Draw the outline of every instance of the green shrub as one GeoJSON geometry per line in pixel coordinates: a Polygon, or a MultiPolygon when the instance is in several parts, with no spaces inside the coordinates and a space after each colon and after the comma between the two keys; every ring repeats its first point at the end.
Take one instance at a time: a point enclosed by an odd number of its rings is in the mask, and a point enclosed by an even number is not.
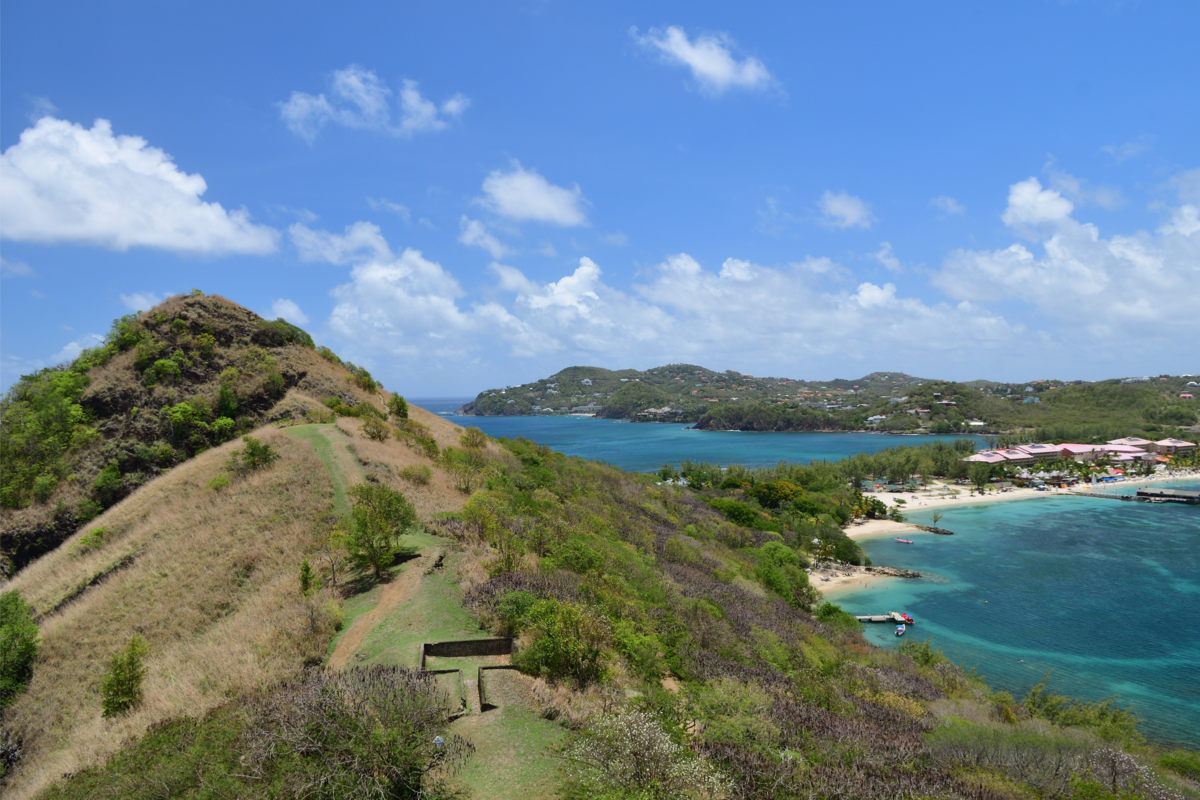
{"type": "Polygon", "coordinates": [[[767,542],[759,548],[755,574],[762,584],[792,605],[800,608],[809,609],[819,598],[819,593],[809,584],[807,575],[800,567],[799,557],[795,551],[780,542],[767,542]]]}
{"type": "Polygon", "coordinates": [[[207,483],[206,488],[212,489],[213,491],[218,492],[229,486],[231,482],[229,476],[225,474],[222,474],[217,476],[207,483]]]}
{"type": "Polygon", "coordinates": [[[804,489],[788,481],[778,480],[758,484],[745,491],[746,495],[755,499],[765,508],[777,509],[783,505],[792,502],[794,498],[804,495],[804,489]]]}
{"type": "Polygon", "coordinates": [[[211,427],[213,437],[219,444],[229,440],[233,436],[236,426],[235,421],[227,416],[219,416],[213,423],[211,427]]]}
{"type": "Polygon", "coordinates": [[[411,465],[400,469],[399,477],[403,479],[415,484],[422,485],[426,485],[430,483],[433,473],[430,467],[423,465],[411,465]]]}
{"type": "Polygon", "coordinates": [[[825,602],[816,611],[814,615],[818,620],[829,627],[859,633],[866,627],[854,616],[833,603],[825,602]]]}
{"type": "Polygon", "coordinates": [[[476,427],[468,427],[460,437],[460,445],[465,448],[471,450],[484,448],[487,444],[487,436],[482,430],[476,427]]]}
{"type": "Polygon", "coordinates": [[[1104,739],[1120,741],[1126,743],[1139,743],[1144,740],[1137,728],[1137,723],[1141,721],[1130,708],[1122,709],[1117,707],[1115,698],[1091,702],[1071,698],[1048,691],[1049,672],[1031,689],[1023,701],[1024,708],[1033,716],[1044,719],[1062,727],[1079,727],[1092,731],[1104,739]]]}
{"type": "Polygon", "coordinates": [[[554,549],[551,557],[552,565],[557,567],[575,572],[582,575],[601,570],[605,561],[603,553],[598,551],[594,542],[582,537],[569,537],[554,549]]]}
{"type": "Polygon", "coordinates": [[[59,482],[57,477],[53,475],[42,475],[35,479],[33,483],[32,492],[33,499],[39,503],[44,503],[51,497],[59,482]]]}
{"type": "Polygon", "coordinates": [[[279,454],[269,446],[250,436],[243,436],[242,440],[246,446],[244,450],[234,449],[224,467],[237,476],[244,476],[254,471],[268,467],[280,458],[279,454]]]}
{"type": "Polygon", "coordinates": [[[1161,757],[1158,761],[1159,765],[1193,781],[1200,781],[1200,754],[1181,750],[1161,757]]]}
{"type": "Polygon", "coordinates": [[[264,387],[268,395],[275,399],[282,396],[286,389],[286,382],[283,376],[277,371],[271,371],[267,376],[264,382],[264,387]]]}
{"type": "Polygon", "coordinates": [[[140,705],[142,698],[142,685],[146,672],[144,665],[144,659],[149,652],[149,644],[136,632],[123,650],[113,655],[108,672],[102,681],[101,688],[103,717],[108,718],[119,715],[140,705]]]}
{"type": "Polygon", "coordinates": [[[552,599],[538,601],[526,615],[527,629],[533,636],[531,644],[514,655],[511,660],[524,672],[554,680],[569,680],[582,687],[601,679],[605,672],[605,656],[604,645],[608,638],[604,624],[584,608],[552,599]]]}
{"type": "Polygon", "coordinates": [[[316,348],[317,353],[323,358],[328,361],[339,365],[343,363],[341,359],[329,348],[325,346],[320,346],[316,348]]]}
{"type": "Polygon", "coordinates": [[[72,554],[81,555],[92,550],[100,548],[110,540],[110,535],[105,528],[101,527],[92,530],[83,535],[75,544],[71,550],[72,554]]]}
{"type": "Polygon", "coordinates": [[[898,650],[903,654],[911,658],[919,664],[926,667],[934,667],[943,663],[948,663],[949,659],[944,654],[941,649],[935,649],[931,643],[931,639],[920,640],[906,639],[900,643],[898,650]]]}
{"type": "Polygon", "coordinates": [[[33,619],[33,610],[23,599],[17,589],[0,594],[0,709],[12,702],[16,695],[24,691],[31,675],[40,640],[38,636],[39,630],[33,619]]]}
{"type": "Polygon", "coordinates": [[[280,318],[274,321],[258,320],[255,324],[255,328],[252,338],[255,343],[263,346],[274,347],[281,347],[287,344],[292,343],[312,349],[315,345],[310,335],[302,329],[280,318]]]}
{"type": "Polygon", "coordinates": [[[497,619],[500,624],[500,636],[514,636],[520,634],[527,622],[529,613],[537,602],[537,598],[530,592],[522,590],[517,590],[502,596],[496,606],[495,613],[497,619]]]}
{"type": "Polygon", "coordinates": [[[393,563],[400,551],[400,536],[417,522],[417,514],[412,505],[401,492],[379,484],[361,483],[350,488],[347,492],[353,503],[350,514],[350,530],[347,539],[347,549],[352,560],[361,567],[372,569],[377,577],[382,577],[383,571],[393,563]]]}
{"type": "Polygon", "coordinates": [[[122,475],[117,461],[112,460],[103,468],[93,483],[96,498],[105,507],[112,505],[117,499],[123,485],[122,475]]]}
{"type": "Polygon", "coordinates": [[[103,507],[93,499],[89,498],[84,500],[80,503],[76,517],[77,523],[81,525],[85,524],[98,516],[103,512],[103,507]]]}
{"type": "Polygon", "coordinates": [[[387,424],[373,416],[363,420],[360,430],[367,438],[375,441],[382,442],[387,441],[392,436],[392,430],[387,424]]]}

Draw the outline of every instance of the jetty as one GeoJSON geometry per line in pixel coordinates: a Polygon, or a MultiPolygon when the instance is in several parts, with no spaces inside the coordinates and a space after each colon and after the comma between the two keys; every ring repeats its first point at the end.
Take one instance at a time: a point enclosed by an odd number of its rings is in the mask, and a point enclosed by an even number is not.
{"type": "Polygon", "coordinates": [[[915,625],[915,621],[910,621],[904,618],[902,614],[893,611],[883,615],[875,615],[855,616],[858,621],[866,623],[891,623],[898,624],[915,625]]]}
{"type": "Polygon", "coordinates": [[[1139,488],[1134,495],[1123,495],[1091,491],[1073,491],[1071,495],[1131,502],[1139,502],[1160,503],[1167,502],[1200,505],[1200,491],[1157,488],[1139,488]]]}

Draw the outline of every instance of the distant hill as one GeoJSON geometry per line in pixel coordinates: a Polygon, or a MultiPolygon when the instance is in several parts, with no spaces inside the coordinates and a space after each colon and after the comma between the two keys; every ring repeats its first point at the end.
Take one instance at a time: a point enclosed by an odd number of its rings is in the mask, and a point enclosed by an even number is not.
{"type": "Polygon", "coordinates": [[[783,402],[799,403],[822,410],[874,400],[928,381],[898,372],[878,372],[853,380],[811,381],[774,377],[757,377],[730,370],[719,372],[692,364],[670,364],[646,370],[611,370],[595,367],[570,367],[544,379],[521,385],[486,390],[459,409],[460,413],[482,416],[514,416],[571,413],[576,410],[607,418],[624,418],[641,421],[699,421],[711,408],[783,402]]]}
{"type": "Polygon", "coordinates": [[[280,319],[272,322],[220,296],[195,294],[173,297],[153,309],[116,320],[102,345],[81,354],[74,362],[22,377],[0,402],[0,575],[8,574],[55,547],[77,529],[145,483],[198,454],[270,421],[323,410],[325,400],[351,407],[366,403],[382,409],[378,386],[366,370],[344,363],[327,348],[316,348],[308,333],[280,319]]]}

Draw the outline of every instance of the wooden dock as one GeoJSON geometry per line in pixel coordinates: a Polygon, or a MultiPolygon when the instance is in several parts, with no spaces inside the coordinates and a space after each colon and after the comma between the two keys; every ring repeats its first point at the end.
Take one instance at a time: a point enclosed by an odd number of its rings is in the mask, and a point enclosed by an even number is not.
{"type": "Polygon", "coordinates": [[[1138,502],[1161,503],[1167,502],[1200,505],[1200,492],[1187,490],[1164,489],[1158,488],[1139,488],[1134,495],[1084,491],[1073,491],[1072,495],[1130,502],[1138,502]]]}
{"type": "Polygon", "coordinates": [[[900,613],[893,611],[883,615],[875,615],[855,616],[858,621],[866,623],[891,623],[898,624],[915,625],[915,622],[910,622],[903,617],[900,613]]]}

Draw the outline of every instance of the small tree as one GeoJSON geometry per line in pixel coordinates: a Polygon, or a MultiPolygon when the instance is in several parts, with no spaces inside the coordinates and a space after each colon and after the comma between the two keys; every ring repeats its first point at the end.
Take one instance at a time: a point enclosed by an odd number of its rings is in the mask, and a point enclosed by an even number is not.
{"type": "Polygon", "coordinates": [[[0,594],[0,709],[11,702],[17,695],[24,691],[30,677],[40,641],[38,637],[39,630],[33,619],[33,611],[16,589],[0,594]]]}
{"type": "Polygon", "coordinates": [[[409,415],[408,405],[404,397],[398,394],[393,394],[388,403],[388,408],[391,415],[400,419],[407,419],[409,415]]]}
{"type": "Polygon", "coordinates": [[[123,650],[113,655],[108,672],[103,679],[101,686],[103,717],[107,718],[114,717],[138,706],[142,699],[142,682],[146,673],[143,661],[149,651],[149,645],[140,634],[135,633],[123,650]]]}
{"type": "Polygon", "coordinates": [[[307,559],[302,562],[299,575],[301,594],[307,597],[313,590],[315,583],[314,575],[311,567],[307,559]]]}
{"type": "Polygon", "coordinates": [[[487,443],[487,436],[482,430],[476,427],[468,427],[460,437],[460,442],[461,446],[470,450],[480,450],[486,447],[487,443]]]}
{"type": "Polygon", "coordinates": [[[242,439],[246,446],[244,450],[234,449],[225,465],[228,470],[238,476],[245,476],[252,472],[269,466],[280,458],[279,454],[272,448],[251,436],[243,436],[242,439]]]}
{"type": "Polygon", "coordinates": [[[351,558],[361,566],[371,568],[377,577],[382,577],[384,569],[392,564],[400,550],[400,537],[404,530],[414,525],[417,519],[416,511],[402,493],[389,487],[377,484],[363,483],[351,488],[348,492],[354,503],[350,515],[350,530],[348,548],[351,558]]]}

